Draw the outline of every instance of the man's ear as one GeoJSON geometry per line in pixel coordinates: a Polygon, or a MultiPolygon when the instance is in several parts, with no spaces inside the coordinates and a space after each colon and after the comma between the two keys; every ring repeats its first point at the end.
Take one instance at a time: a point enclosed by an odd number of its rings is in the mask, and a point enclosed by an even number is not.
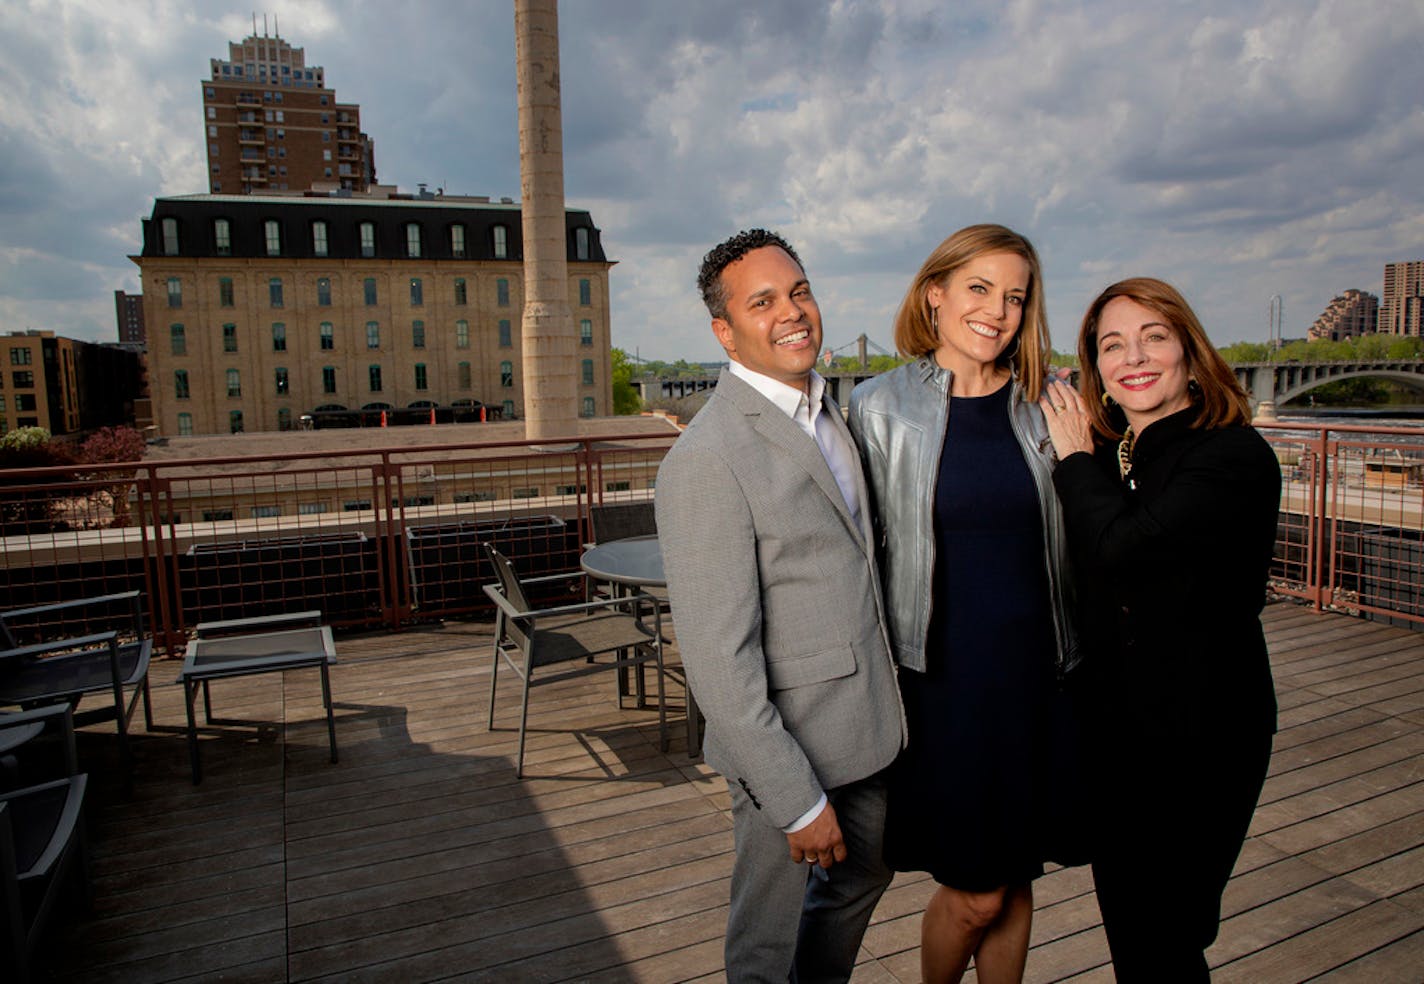
{"type": "Polygon", "coordinates": [[[710,322],[713,332],[719,343],[729,355],[735,354],[735,341],[732,327],[726,319],[720,318],[715,318],[710,322]]]}

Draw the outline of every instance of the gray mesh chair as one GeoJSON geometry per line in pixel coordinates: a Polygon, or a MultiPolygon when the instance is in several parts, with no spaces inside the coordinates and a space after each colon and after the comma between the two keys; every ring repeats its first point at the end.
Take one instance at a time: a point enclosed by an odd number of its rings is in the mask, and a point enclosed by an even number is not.
{"type": "Polygon", "coordinates": [[[72,711],[67,703],[9,715],[0,715],[0,745],[9,751],[11,742],[23,743],[36,735],[35,725],[54,724],[61,728],[67,777],[0,793],[0,965],[12,973],[4,979],[26,984],[32,979],[34,955],[69,882],[77,880],[87,905],[90,884],[81,813],[88,777],[76,773],[72,711]]]}
{"type": "Polygon", "coordinates": [[[76,724],[80,725],[115,718],[125,767],[131,774],[133,757],[128,730],[138,702],[142,697],[146,727],[153,728],[148,676],[153,641],[145,629],[140,592],[128,592],[0,612],[0,705],[31,707],[62,702],[77,705],[84,696],[94,694],[100,705],[74,714],[76,724]]]}
{"type": "Polygon", "coordinates": [[[660,747],[667,751],[666,716],[661,619],[658,603],[646,594],[636,593],[621,597],[534,608],[528,600],[529,588],[556,581],[569,582],[575,575],[563,574],[521,580],[509,559],[488,543],[481,544],[498,580],[483,589],[497,608],[489,707],[489,727],[493,730],[498,676],[501,662],[521,679],[522,686],[516,775],[522,778],[530,694],[533,687],[602,671],[638,667],[638,707],[647,705],[641,669],[647,662],[655,664],[660,747]]]}

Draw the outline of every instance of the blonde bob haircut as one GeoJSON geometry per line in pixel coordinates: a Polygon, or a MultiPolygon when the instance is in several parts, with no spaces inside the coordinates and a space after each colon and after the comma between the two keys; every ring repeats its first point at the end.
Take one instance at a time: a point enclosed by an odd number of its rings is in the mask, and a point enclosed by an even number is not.
{"type": "Polygon", "coordinates": [[[1126,419],[1115,403],[1109,409],[1104,399],[1105,390],[1098,367],[1097,333],[1103,310],[1115,298],[1128,298],[1158,314],[1182,343],[1189,380],[1189,397],[1197,412],[1190,426],[1196,428],[1213,428],[1250,423],[1250,401],[1232,370],[1210,342],[1203,327],[1183,296],[1174,287],[1158,279],[1139,277],[1124,280],[1107,287],[1090,305],[1083,319],[1078,342],[1080,385],[1095,431],[1109,440],[1120,440],[1126,427],[1126,419]]]}
{"type": "Polygon", "coordinates": [[[1029,266],[1030,279],[1020,325],[1014,341],[999,358],[999,363],[1012,369],[1027,401],[1036,401],[1040,396],[1051,349],[1042,286],[1041,266],[1036,251],[1026,238],[1003,226],[992,224],[979,224],[960,229],[938,245],[925,261],[912,282],[895,318],[894,333],[896,347],[904,357],[912,359],[930,355],[940,347],[927,290],[933,283],[945,288],[954,273],[973,259],[985,254],[1008,253],[1022,257],[1029,266]]]}

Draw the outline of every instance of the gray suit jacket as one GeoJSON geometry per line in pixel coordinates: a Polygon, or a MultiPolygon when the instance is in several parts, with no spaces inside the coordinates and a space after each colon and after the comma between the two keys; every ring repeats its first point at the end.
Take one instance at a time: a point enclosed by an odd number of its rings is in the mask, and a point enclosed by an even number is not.
{"type": "MultiPolygon", "coordinates": [[[[864,517],[858,529],[815,441],[751,386],[724,370],[713,395],[669,452],[658,473],[656,496],[657,521],[678,643],[689,681],[708,723],[704,750],[709,764],[746,791],[771,824],[783,829],[813,807],[822,792],[871,775],[892,762],[905,740],[904,718],[886,634],[868,515],[870,499],[857,472],[864,517]]],[[[825,407],[836,427],[851,441],[837,406],[826,396],[825,407]]]]}

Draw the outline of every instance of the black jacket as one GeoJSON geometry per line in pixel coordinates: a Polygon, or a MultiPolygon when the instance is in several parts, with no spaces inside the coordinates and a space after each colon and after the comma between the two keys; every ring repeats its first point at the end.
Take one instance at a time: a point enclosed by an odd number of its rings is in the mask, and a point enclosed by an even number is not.
{"type": "Polygon", "coordinates": [[[1209,745],[1223,750],[1252,735],[1268,735],[1275,731],[1276,705],[1263,631],[1260,624],[1279,511],[1280,467],[1272,449],[1251,426],[1234,426],[1210,430],[1190,428],[1195,406],[1150,424],[1137,439],[1128,483],[1120,479],[1115,446],[1069,456],[1057,466],[1054,479],[1065,514],[1071,551],[1078,570],[1087,675],[1094,697],[1093,723],[1109,741],[1131,743],[1146,756],[1186,754],[1209,745]]]}

